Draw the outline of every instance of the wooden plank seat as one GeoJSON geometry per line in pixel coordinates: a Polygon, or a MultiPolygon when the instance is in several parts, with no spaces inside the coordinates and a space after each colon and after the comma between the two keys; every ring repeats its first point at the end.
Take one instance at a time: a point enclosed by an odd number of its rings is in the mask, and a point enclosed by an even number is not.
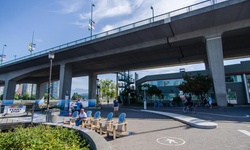
{"type": "Polygon", "coordinates": [[[85,127],[85,124],[89,124],[90,121],[91,123],[92,115],[92,110],[91,112],[90,110],[86,112],[87,118],[82,121],[82,125],[80,126],[85,127]]]}
{"type": "Polygon", "coordinates": [[[71,119],[70,117],[68,121],[64,118],[63,119],[63,123],[66,124],[72,125],[75,126],[75,122],[78,117],[78,111],[75,111],[72,115],[71,119]]]}
{"type": "Polygon", "coordinates": [[[116,135],[119,134],[127,133],[127,123],[125,117],[126,119],[126,115],[125,113],[121,113],[119,116],[118,121],[117,123],[113,123],[111,124],[111,128],[108,128],[107,131],[107,136],[109,136],[109,134],[113,134],[113,139],[116,139],[116,135]]]}
{"type": "Polygon", "coordinates": [[[107,131],[108,128],[111,128],[111,124],[113,123],[113,118],[112,120],[113,116],[113,112],[110,112],[107,116],[106,120],[101,120],[98,125],[95,126],[94,129],[97,133],[99,130],[100,135],[102,135],[102,133],[107,131]]]}
{"type": "Polygon", "coordinates": [[[94,129],[94,127],[98,125],[100,120],[101,120],[101,113],[102,112],[98,111],[94,114],[94,117],[93,117],[87,121],[86,121],[84,126],[85,128],[94,129]]]}

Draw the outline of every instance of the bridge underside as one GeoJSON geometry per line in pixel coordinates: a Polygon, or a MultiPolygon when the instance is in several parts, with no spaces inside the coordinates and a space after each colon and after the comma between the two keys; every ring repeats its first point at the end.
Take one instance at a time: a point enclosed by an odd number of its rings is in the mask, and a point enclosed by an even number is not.
{"type": "MultiPolygon", "coordinates": [[[[127,70],[136,70],[148,68],[154,68],[166,66],[182,65],[184,64],[201,63],[207,60],[206,45],[204,37],[199,37],[194,39],[188,40],[182,43],[174,43],[173,46],[165,40],[167,42],[156,46],[148,45],[150,46],[130,51],[129,48],[123,52],[112,52],[108,55],[83,59],[89,56],[85,54],[87,50],[88,51],[101,51],[102,49],[95,49],[95,46],[84,46],[78,49],[72,50],[72,54],[69,53],[67,54],[68,58],[73,58],[77,55],[84,60],[75,61],[77,62],[70,62],[66,64],[72,65],[73,77],[84,76],[91,74],[98,74],[113,73],[122,71],[127,70]]],[[[246,28],[237,30],[223,33],[222,38],[224,59],[227,59],[239,57],[249,57],[250,51],[250,32],[250,28],[246,28]]],[[[27,74],[29,75],[17,81],[21,83],[41,81],[48,82],[49,72],[49,67],[27,74]]],[[[55,62],[53,66],[52,80],[59,80],[60,66],[55,62]]],[[[55,56],[56,57],[55,61],[60,59],[64,59],[60,54],[55,56]]],[[[45,61],[50,62],[46,57],[45,61]]]]}
{"type": "MultiPolygon", "coordinates": [[[[133,29],[83,43],[55,51],[55,58],[53,61],[53,67],[52,80],[59,80],[60,69],[60,65],[65,64],[70,65],[72,69],[72,77],[86,76],[92,74],[101,74],[118,72],[126,70],[135,70],[160,67],[205,62],[207,61],[206,42],[206,38],[205,32],[210,33],[210,31],[217,32],[222,39],[223,51],[224,59],[240,57],[249,57],[250,51],[250,2],[248,1],[242,3],[231,5],[225,8],[215,7],[210,7],[184,14],[171,18],[171,23],[164,20],[159,21],[133,29]],[[242,27],[229,29],[222,32],[216,27],[225,28],[227,24],[237,23],[243,20],[246,22],[241,23],[242,27]],[[176,39],[183,35],[192,35],[188,38],[176,39]]],[[[47,65],[41,69],[36,69],[15,79],[17,83],[29,83],[44,82],[48,81],[49,73],[49,61],[47,55],[35,57],[22,61],[7,65],[0,69],[0,74],[13,71],[40,65],[47,65]]],[[[0,85],[4,85],[4,81],[0,81],[0,85]]]]}

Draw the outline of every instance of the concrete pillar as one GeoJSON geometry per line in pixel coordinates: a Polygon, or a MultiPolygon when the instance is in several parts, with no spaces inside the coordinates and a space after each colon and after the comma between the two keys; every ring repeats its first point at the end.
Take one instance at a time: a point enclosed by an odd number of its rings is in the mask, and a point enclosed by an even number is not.
{"type": "Polygon", "coordinates": [[[222,42],[221,37],[215,37],[213,38],[207,38],[206,41],[206,47],[209,65],[210,70],[212,75],[215,93],[215,97],[217,101],[218,106],[227,106],[226,88],[225,77],[225,73],[223,59],[223,53],[222,42]]]}
{"type": "Polygon", "coordinates": [[[119,88],[119,82],[118,84],[119,79],[118,72],[116,74],[116,96],[118,96],[119,88]]]}
{"type": "Polygon", "coordinates": [[[249,92],[248,83],[247,79],[246,74],[243,74],[242,76],[245,88],[246,95],[247,99],[247,103],[250,104],[250,97],[249,92]]]}
{"type": "Polygon", "coordinates": [[[47,84],[47,82],[43,83],[38,83],[36,89],[36,98],[37,100],[41,100],[42,99],[44,95],[47,91],[45,91],[46,88],[45,87],[47,84]]]}
{"type": "Polygon", "coordinates": [[[16,86],[16,82],[11,80],[7,80],[6,82],[5,80],[4,92],[3,96],[3,100],[14,100],[15,90],[16,86]]]}
{"type": "Polygon", "coordinates": [[[205,69],[208,70],[209,68],[209,66],[208,59],[204,59],[203,61],[205,66],[205,69]]]}
{"type": "Polygon", "coordinates": [[[71,66],[63,64],[63,65],[60,66],[60,80],[59,95],[59,99],[63,100],[65,99],[65,95],[68,94],[70,97],[71,92],[72,76],[72,70],[71,66]]]}
{"type": "Polygon", "coordinates": [[[88,94],[88,98],[91,99],[95,99],[96,97],[97,92],[96,94],[97,84],[97,75],[91,74],[93,75],[89,75],[89,83],[88,92],[89,90],[88,94]]]}

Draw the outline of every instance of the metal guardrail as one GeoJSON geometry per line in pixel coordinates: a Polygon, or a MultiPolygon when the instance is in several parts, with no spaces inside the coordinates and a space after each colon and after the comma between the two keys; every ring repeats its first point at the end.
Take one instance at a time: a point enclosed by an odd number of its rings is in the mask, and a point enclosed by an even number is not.
{"type": "Polygon", "coordinates": [[[192,11],[209,6],[226,1],[230,1],[228,0],[207,0],[191,5],[175,10],[156,16],[146,19],[130,24],[123,26],[107,31],[84,38],[74,41],[64,44],[54,47],[35,53],[9,61],[6,62],[1,65],[2,66],[16,62],[20,61],[37,56],[47,54],[51,51],[59,51],[65,48],[68,48],[72,46],[76,46],[76,45],[91,41],[114,34],[125,31],[131,29],[141,26],[146,25],[151,23],[169,18],[182,14],[192,11]]]}

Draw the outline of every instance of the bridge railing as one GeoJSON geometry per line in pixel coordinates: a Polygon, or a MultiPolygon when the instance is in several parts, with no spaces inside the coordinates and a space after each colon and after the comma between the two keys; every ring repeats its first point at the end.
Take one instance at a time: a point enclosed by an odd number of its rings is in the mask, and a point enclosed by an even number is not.
{"type": "Polygon", "coordinates": [[[64,44],[54,47],[38,52],[9,61],[2,63],[2,66],[5,65],[19,61],[24,60],[29,58],[38,56],[42,55],[47,54],[51,51],[59,51],[62,49],[67,48],[86,42],[100,38],[117,33],[125,31],[131,29],[141,26],[145,25],[158,21],[166,19],[182,14],[192,11],[202,8],[222,2],[227,1],[229,0],[207,0],[191,5],[175,10],[156,16],[149,18],[130,24],[126,25],[107,31],[88,37],[74,41],[64,44]]]}

